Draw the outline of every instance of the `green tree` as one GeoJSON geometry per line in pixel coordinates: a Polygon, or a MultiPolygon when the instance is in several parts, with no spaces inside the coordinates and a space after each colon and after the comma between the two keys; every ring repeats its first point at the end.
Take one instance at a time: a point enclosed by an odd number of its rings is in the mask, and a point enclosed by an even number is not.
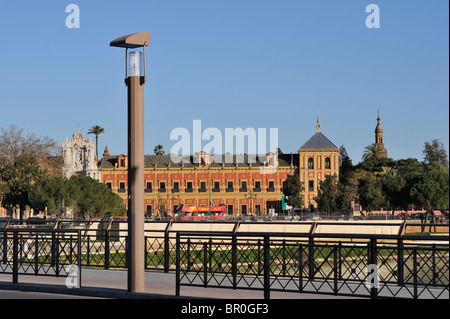
{"type": "Polygon", "coordinates": [[[385,198],[383,195],[381,182],[377,179],[375,175],[369,172],[367,172],[365,177],[358,180],[359,184],[358,191],[359,201],[363,208],[364,209],[370,212],[374,210],[377,210],[381,208],[385,205],[385,198]]]}
{"type": "Polygon", "coordinates": [[[72,190],[75,194],[73,201],[73,208],[84,217],[85,220],[89,220],[93,218],[103,218],[107,214],[112,216],[119,215],[124,215],[126,212],[125,206],[121,197],[116,194],[111,192],[106,185],[86,176],[75,176],[70,177],[70,182],[72,185],[72,190]]]}
{"type": "Polygon", "coordinates": [[[393,214],[395,209],[407,209],[408,207],[410,197],[408,195],[405,191],[406,183],[405,179],[394,169],[390,167],[383,167],[383,171],[379,174],[380,176],[381,187],[385,200],[386,209],[392,209],[393,214]]]}
{"type": "Polygon", "coordinates": [[[433,214],[433,209],[446,210],[449,208],[449,175],[447,172],[437,171],[428,171],[421,174],[416,174],[411,177],[411,185],[410,194],[416,206],[425,209],[427,212],[427,220],[429,214],[433,214]]]}
{"type": "Polygon", "coordinates": [[[353,166],[352,161],[349,156],[343,144],[340,148],[339,157],[339,181],[346,186],[350,184],[351,174],[353,170],[353,166]]]}
{"type": "Polygon", "coordinates": [[[99,158],[98,155],[98,136],[103,133],[104,133],[104,128],[98,125],[94,125],[96,126],[93,126],[89,129],[88,134],[95,134],[96,142],[96,155],[97,159],[99,158]]]}
{"type": "Polygon", "coordinates": [[[164,149],[162,145],[158,144],[159,145],[155,146],[154,151],[154,155],[163,155],[165,154],[164,149]]]}
{"type": "Polygon", "coordinates": [[[0,197],[1,205],[8,209],[14,209],[18,208],[20,212],[20,219],[22,219],[25,210],[31,207],[30,196],[29,196],[33,188],[33,184],[46,175],[45,171],[41,170],[34,156],[27,156],[23,155],[15,158],[12,164],[9,164],[0,169],[0,188],[1,186],[0,197]]]}
{"type": "Polygon", "coordinates": [[[337,175],[327,175],[325,180],[319,182],[318,195],[314,199],[316,202],[320,211],[329,212],[333,213],[341,211],[348,208],[348,202],[349,202],[347,194],[344,190],[344,185],[339,182],[337,175]]]}
{"type": "Polygon", "coordinates": [[[427,166],[435,162],[439,163],[441,166],[448,169],[449,164],[448,157],[447,153],[444,147],[444,144],[437,139],[434,139],[430,142],[425,142],[423,153],[424,155],[424,162],[427,166]]]}
{"type": "Polygon", "coordinates": [[[301,183],[298,174],[293,175],[288,175],[286,179],[283,183],[283,193],[285,196],[287,205],[291,206],[295,208],[303,208],[303,197],[300,193],[304,190],[303,183],[301,183]]]}
{"type": "Polygon", "coordinates": [[[70,181],[70,180],[64,177],[48,177],[40,180],[35,183],[30,194],[30,203],[32,208],[37,211],[45,211],[47,208],[47,214],[56,215],[60,217],[66,212],[66,210],[72,206],[74,202],[76,191],[70,181]]]}

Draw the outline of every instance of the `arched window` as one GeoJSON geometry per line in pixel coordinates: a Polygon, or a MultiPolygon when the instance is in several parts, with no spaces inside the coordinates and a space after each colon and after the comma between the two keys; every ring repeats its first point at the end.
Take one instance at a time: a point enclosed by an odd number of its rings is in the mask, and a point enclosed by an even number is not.
{"type": "Polygon", "coordinates": [[[325,169],[331,169],[331,161],[329,157],[326,157],[325,160],[325,169]]]}
{"type": "Polygon", "coordinates": [[[308,169],[314,169],[314,162],[312,157],[308,158],[308,169]]]}

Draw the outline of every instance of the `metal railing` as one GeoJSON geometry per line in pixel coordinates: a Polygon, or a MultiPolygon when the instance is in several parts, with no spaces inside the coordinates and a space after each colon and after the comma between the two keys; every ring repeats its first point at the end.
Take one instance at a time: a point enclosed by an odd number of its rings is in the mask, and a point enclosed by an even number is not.
{"type": "MultiPolygon", "coordinates": [[[[269,298],[271,291],[283,291],[358,296],[376,298],[449,298],[449,251],[448,236],[435,235],[421,236],[404,235],[407,224],[394,236],[327,234],[315,233],[319,223],[311,223],[309,233],[279,233],[241,232],[237,224],[233,232],[181,232],[172,230],[169,223],[164,229],[147,231],[145,238],[145,269],[176,273],[177,295],[183,285],[237,289],[255,289],[264,291],[264,297],[269,298]],[[372,278],[378,286],[371,285],[367,278],[372,278]],[[368,269],[375,273],[367,273],[368,269]]],[[[105,222],[103,226],[93,231],[86,229],[43,229],[13,228],[0,229],[0,273],[12,274],[13,283],[17,283],[19,275],[57,276],[66,277],[70,275],[69,265],[107,269],[118,268],[127,268],[127,232],[118,227],[114,228],[111,222],[105,222]]]]}
{"type": "MultiPolygon", "coordinates": [[[[9,229],[7,230],[0,230],[0,273],[11,274],[13,283],[18,283],[18,279],[19,275],[49,276],[64,277],[70,276],[74,265],[81,269],[81,241],[81,230],[52,230],[38,231],[35,229],[9,229]]],[[[81,280],[81,273],[79,273],[79,280],[81,280]]]]}
{"type": "Polygon", "coordinates": [[[264,298],[269,299],[272,291],[353,296],[372,298],[423,298],[438,299],[449,298],[449,259],[448,236],[432,236],[431,241],[429,236],[383,236],[324,234],[319,235],[301,234],[288,234],[246,233],[234,234],[218,233],[178,232],[176,243],[176,296],[180,295],[181,286],[260,290],[264,292],[264,298]]]}

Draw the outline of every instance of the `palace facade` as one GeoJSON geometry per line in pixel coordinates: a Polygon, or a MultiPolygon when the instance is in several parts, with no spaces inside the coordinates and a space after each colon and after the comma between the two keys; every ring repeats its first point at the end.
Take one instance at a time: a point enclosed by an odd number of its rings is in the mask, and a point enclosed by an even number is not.
{"type": "MultiPolygon", "coordinates": [[[[339,149],[320,132],[320,125],[318,120],[316,133],[299,149],[297,154],[267,154],[263,162],[257,156],[247,155],[233,155],[231,161],[223,155],[222,161],[218,162],[211,160],[211,154],[200,152],[190,156],[190,161],[185,163],[174,163],[169,155],[145,155],[145,181],[143,186],[145,193],[145,207],[147,215],[158,214],[160,210],[169,213],[173,213],[178,205],[191,206],[225,205],[228,214],[241,215],[278,214],[282,213],[283,183],[288,175],[299,174],[300,180],[304,186],[303,196],[305,208],[316,205],[314,198],[317,194],[317,188],[326,175],[339,174],[339,149]]],[[[111,156],[106,146],[99,168],[102,183],[106,184],[112,191],[120,195],[127,205],[128,179],[127,175],[128,165],[128,157],[124,154],[111,156]]]]}

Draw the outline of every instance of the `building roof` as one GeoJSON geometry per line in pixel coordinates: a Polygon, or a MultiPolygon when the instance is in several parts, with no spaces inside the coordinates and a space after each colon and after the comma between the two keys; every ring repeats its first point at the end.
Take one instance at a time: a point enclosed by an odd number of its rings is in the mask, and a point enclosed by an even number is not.
{"type": "Polygon", "coordinates": [[[299,149],[338,149],[332,142],[321,133],[317,132],[299,149]]]}
{"type": "MultiPolygon", "coordinates": [[[[222,160],[222,164],[220,161],[214,161],[214,155],[211,156],[211,167],[222,167],[223,162],[225,167],[248,167],[251,161],[252,167],[258,167],[265,166],[258,156],[245,154],[241,155],[228,155],[219,155],[222,160]],[[231,160],[230,160],[224,156],[230,156],[231,160]]],[[[158,167],[162,168],[170,166],[171,167],[181,167],[183,163],[174,163],[171,159],[171,155],[146,155],[144,158],[144,164],[145,168],[149,168],[158,167]]],[[[291,166],[291,161],[294,166],[298,165],[298,154],[278,154],[278,166],[291,166]]],[[[104,156],[100,163],[100,168],[114,168],[120,156],[114,155],[112,156],[104,156]]],[[[189,162],[183,162],[184,167],[195,167],[194,157],[190,154],[189,158],[189,162]]]]}

